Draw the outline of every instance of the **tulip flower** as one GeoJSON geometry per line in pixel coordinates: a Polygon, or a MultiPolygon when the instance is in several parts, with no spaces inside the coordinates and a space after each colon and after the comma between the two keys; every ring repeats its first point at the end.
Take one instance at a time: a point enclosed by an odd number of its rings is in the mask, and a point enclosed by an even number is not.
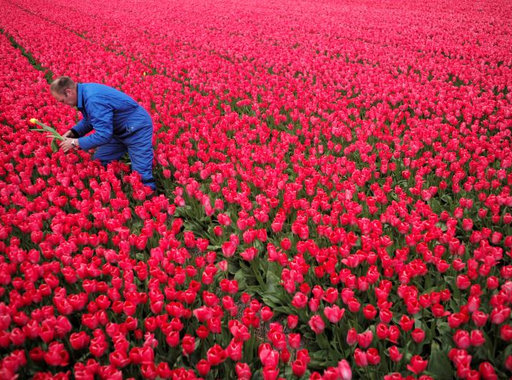
{"type": "Polygon", "coordinates": [[[339,375],[342,380],[351,380],[352,378],[352,371],[350,366],[346,360],[342,359],[338,364],[337,370],[339,375]]]}
{"type": "Polygon", "coordinates": [[[198,373],[202,376],[206,376],[210,371],[211,366],[210,365],[208,361],[204,359],[202,359],[198,362],[197,367],[198,373]]]}
{"type": "Polygon", "coordinates": [[[325,324],[322,319],[320,315],[315,315],[310,318],[310,319],[308,323],[310,327],[315,333],[315,334],[319,334],[323,332],[325,328],[325,324]]]}
{"type": "Polygon", "coordinates": [[[410,362],[411,363],[407,365],[407,369],[416,374],[416,375],[422,372],[427,368],[428,362],[427,360],[423,360],[419,355],[416,355],[411,358],[410,362]]]}
{"type": "Polygon", "coordinates": [[[226,351],[221,348],[218,344],[216,344],[209,349],[207,353],[207,360],[210,365],[215,366],[216,366],[225,361],[227,357],[227,355],[226,351]]]}
{"type": "Polygon", "coordinates": [[[272,349],[269,344],[261,344],[258,350],[259,356],[259,357],[262,363],[265,367],[275,368],[278,364],[279,360],[279,356],[278,352],[272,349]]]}
{"type": "Polygon", "coordinates": [[[421,343],[425,338],[425,332],[420,328],[416,328],[411,332],[411,336],[413,340],[417,343],[421,343]]]}

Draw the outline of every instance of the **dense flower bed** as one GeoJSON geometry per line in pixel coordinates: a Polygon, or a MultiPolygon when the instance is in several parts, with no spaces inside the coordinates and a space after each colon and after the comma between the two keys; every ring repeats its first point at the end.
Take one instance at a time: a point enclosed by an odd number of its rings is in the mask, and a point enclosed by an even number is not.
{"type": "Polygon", "coordinates": [[[199,1],[159,2],[0,0],[0,147],[0,378],[186,378],[439,379],[498,379],[512,376],[512,239],[511,150],[512,104],[511,5],[506,2],[393,2],[199,1]],[[131,95],[150,111],[155,124],[155,170],[162,195],[146,200],[147,191],[125,161],[102,168],[87,152],[55,153],[39,133],[30,131],[33,117],[64,132],[78,120],[78,113],[55,103],[48,91],[48,82],[60,75],[112,85],[131,95]]]}

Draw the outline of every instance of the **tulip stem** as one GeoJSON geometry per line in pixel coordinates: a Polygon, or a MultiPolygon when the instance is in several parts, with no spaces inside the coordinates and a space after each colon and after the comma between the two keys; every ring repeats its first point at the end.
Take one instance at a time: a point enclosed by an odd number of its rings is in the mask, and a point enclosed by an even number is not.
{"type": "Polygon", "coordinates": [[[366,378],[366,379],[370,379],[371,378],[370,373],[368,366],[368,365],[363,368],[365,368],[366,378]]]}
{"type": "Polygon", "coordinates": [[[497,337],[499,333],[498,330],[497,325],[493,325],[494,334],[492,335],[494,336],[493,341],[492,356],[493,358],[496,357],[497,343],[498,342],[497,337]]]}

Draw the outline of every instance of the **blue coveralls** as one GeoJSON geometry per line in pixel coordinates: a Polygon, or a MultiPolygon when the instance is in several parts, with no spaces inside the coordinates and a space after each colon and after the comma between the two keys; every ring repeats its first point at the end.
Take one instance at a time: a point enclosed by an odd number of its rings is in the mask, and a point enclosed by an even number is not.
{"type": "Polygon", "coordinates": [[[99,159],[104,166],[112,161],[120,159],[127,150],[131,160],[132,169],[138,172],[141,176],[143,183],[155,190],[155,182],[152,171],[153,155],[152,137],[153,127],[151,118],[147,111],[129,96],[113,88],[104,85],[92,83],[77,83],[77,107],[83,115],[83,119],[71,129],[79,136],[78,142],[81,149],[87,150],[98,147],[93,158],[99,159]],[[95,134],[84,136],[94,129],[95,134]]]}

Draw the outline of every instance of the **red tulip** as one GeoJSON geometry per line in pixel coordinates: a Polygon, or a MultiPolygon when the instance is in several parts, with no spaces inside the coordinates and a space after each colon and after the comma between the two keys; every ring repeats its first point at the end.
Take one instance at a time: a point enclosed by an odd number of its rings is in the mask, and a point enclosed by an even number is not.
{"type": "Polygon", "coordinates": [[[412,328],[414,324],[414,319],[411,320],[408,316],[404,315],[403,315],[400,320],[400,325],[403,331],[406,332],[412,329],[412,328]]]}
{"type": "Polygon", "coordinates": [[[471,284],[471,282],[467,276],[463,275],[459,275],[456,280],[456,284],[459,289],[467,289],[471,284]]]}
{"type": "Polygon", "coordinates": [[[422,372],[427,368],[428,362],[427,360],[423,360],[419,355],[416,355],[411,358],[410,362],[411,363],[407,365],[407,369],[416,374],[416,375],[422,372]]]}
{"type": "Polygon", "coordinates": [[[377,314],[377,310],[376,309],[373,305],[369,304],[363,308],[363,315],[364,315],[366,319],[370,319],[370,320],[374,319],[377,314]]]}
{"type": "Polygon", "coordinates": [[[485,338],[481,330],[473,330],[472,332],[471,330],[470,337],[471,345],[477,347],[483,345],[485,342],[485,338]]]}
{"type": "Polygon", "coordinates": [[[411,332],[411,336],[413,340],[417,343],[421,343],[424,340],[425,336],[425,332],[420,328],[416,328],[411,332]]]}
{"type": "Polygon", "coordinates": [[[239,379],[242,380],[248,380],[250,379],[252,374],[251,373],[249,365],[245,363],[238,362],[235,367],[235,370],[239,379]]]}
{"type": "Polygon", "coordinates": [[[315,315],[310,318],[310,319],[308,323],[310,327],[315,333],[315,334],[319,334],[323,332],[325,328],[325,324],[322,319],[320,315],[315,315]]]}
{"type": "Polygon", "coordinates": [[[226,350],[227,355],[234,361],[239,361],[243,358],[242,357],[243,342],[235,339],[233,339],[227,347],[226,350]]]}
{"type": "Polygon", "coordinates": [[[346,309],[341,309],[336,305],[332,306],[334,307],[325,307],[324,312],[325,315],[328,320],[332,323],[338,323],[343,317],[345,310],[346,309]]]}
{"type": "Polygon", "coordinates": [[[347,344],[349,344],[351,346],[357,343],[358,341],[358,334],[355,328],[352,328],[348,330],[346,338],[347,344]]]}
{"type": "Polygon", "coordinates": [[[504,321],[508,319],[511,313],[511,309],[508,307],[504,307],[506,306],[499,305],[491,311],[490,316],[491,323],[496,324],[500,324],[504,322],[504,321]]]}
{"type": "Polygon", "coordinates": [[[90,341],[90,339],[88,335],[83,330],[82,332],[76,333],[71,334],[69,339],[70,343],[73,348],[73,349],[78,350],[82,349],[88,346],[90,341]]]}
{"type": "Polygon", "coordinates": [[[229,329],[234,338],[244,341],[248,340],[251,336],[247,327],[240,323],[240,322],[236,320],[232,320],[228,322],[229,329]]]}
{"type": "Polygon", "coordinates": [[[183,338],[181,343],[182,345],[184,355],[189,355],[193,353],[195,349],[195,341],[194,337],[187,334],[185,334],[183,338]]]}
{"type": "Polygon", "coordinates": [[[508,342],[512,340],[512,326],[508,325],[502,325],[500,329],[500,338],[508,342]]]}
{"type": "Polygon", "coordinates": [[[198,373],[202,376],[206,376],[210,371],[211,367],[209,362],[207,360],[203,359],[201,359],[197,364],[197,369],[198,373]]]}
{"type": "Polygon", "coordinates": [[[512,370],[512,355],[511,355],[507,356],[507,357],[505,361],[505,366],[509,372],[510,371],[512,370]]]}
{"type": "Polygon", "coordinates": [[[294,315],[288,315],[287,320],[288,327],[291,329],[293,329],[297,326],[298,322],[298,316],[294,315]]]}
{"type": "Polygon", "coordinates": [[[180,342],[180,338],[179,333],[178,331],[171,331],[167,334],[166,338],[166,342],[172,347],[176,347],[180,342]]]}
{"type": "Polygon", "coordinates": [[[453,339],[458,348],[467,349],[470,345],[470,336],[468,332],[464,330],[457,330],[453,337],[453,339]]]}
{"type": "Polygon", "coordinates": [[[157,378],[158,374],[156,365],[153,363],[145,363],[141,366],[140,370],[143,377],[147,379],[153,379],[157,378]]]}
{"type": "Polygon", "coordinates": [[[293,306],[299,309],[302,309],[306,307],[307,301],[307,296],[299,292],[297,292],[293,298],[293,299],[291,303],[293,306]]]}
{"type": "Polygon", "coordinates": [[[498,377],[492,365],[488,362],[484,362],[479,365],[479,372],[483,379],[488,380],[493,380],[498,379],[498,377]]]}
{"type": "Polygon", "coordinates": [[[395,362],[399,362],[402,359],[403,355],[404,354],[401,354],[396,346],[391,346],[389,349],[389,355],[391,360],[395,362]]]}
{"type": "Polygon", "coordinates": [[[354,313],[358,311],[359,311],[360,305],[359,301],[355,298],[353,298],[348,301],[348,307],[351,312],[354,313]]]}
{"type": "Polygon", "coordinates": [[[369,364],[366,352],[362,351],[358,348],[356,348],[354,353],[354,357],[356,365],[359,367],[365,367],[369,364]]]}
{"type": "Polygon", "coordinates": [[[262,372],[264,380],[276,380],[278,377],[279,373],[279,369],[275,368],[271,366],[267,366],[269,367],[264,367],[262,372]]]}
{"type": "Polygon", "coordinates": [[[209,364],[210,362],[210,365],[215,366],[225,361],[227,357],[227,355],[226,351],[221,348],[218,344],[216,344],[210,348],[207,352],[207,359],[209,364]]]}
{"type": "Polygon", "coordinates": [[[130,363],[130,359],[125,352],[121,351],[114,351],[109,355],[109,359],[112,364],[118,368],[122,368],[129,364],[130,363]]]}
{"type": "Polygon", "coordinates": [[[337,371],[338,369],[338,375],[340,376],[341,380],[351,380],[352,378],[352,371],[350,366],[347,361],[344,359],[338,363],[337,371]]]}
{"type": "Polygon", "coordinates": [[[377,334],[378,339],[383,340],[387,339],[387,338],[389,334],[389,329],[386,324],[380,323],[377,326],[376,332],[377,334]]]}
{"type": "Polygon", "coordinates": [[[258,350],[259,357],[264,367],[276,368],[278,364],[279,360],[279,355],[277,351],[273,350],[269,344],[261,344],[258,350]]]}
{"type": "Polygon", "coordinates": [[[68,365],[69,355],[65,349],[63,344],[58,342],[52,342],[49,346],[48,351],[44,355],[44,359],[47,364],[51,366],[64,366],[68,365]]]}

